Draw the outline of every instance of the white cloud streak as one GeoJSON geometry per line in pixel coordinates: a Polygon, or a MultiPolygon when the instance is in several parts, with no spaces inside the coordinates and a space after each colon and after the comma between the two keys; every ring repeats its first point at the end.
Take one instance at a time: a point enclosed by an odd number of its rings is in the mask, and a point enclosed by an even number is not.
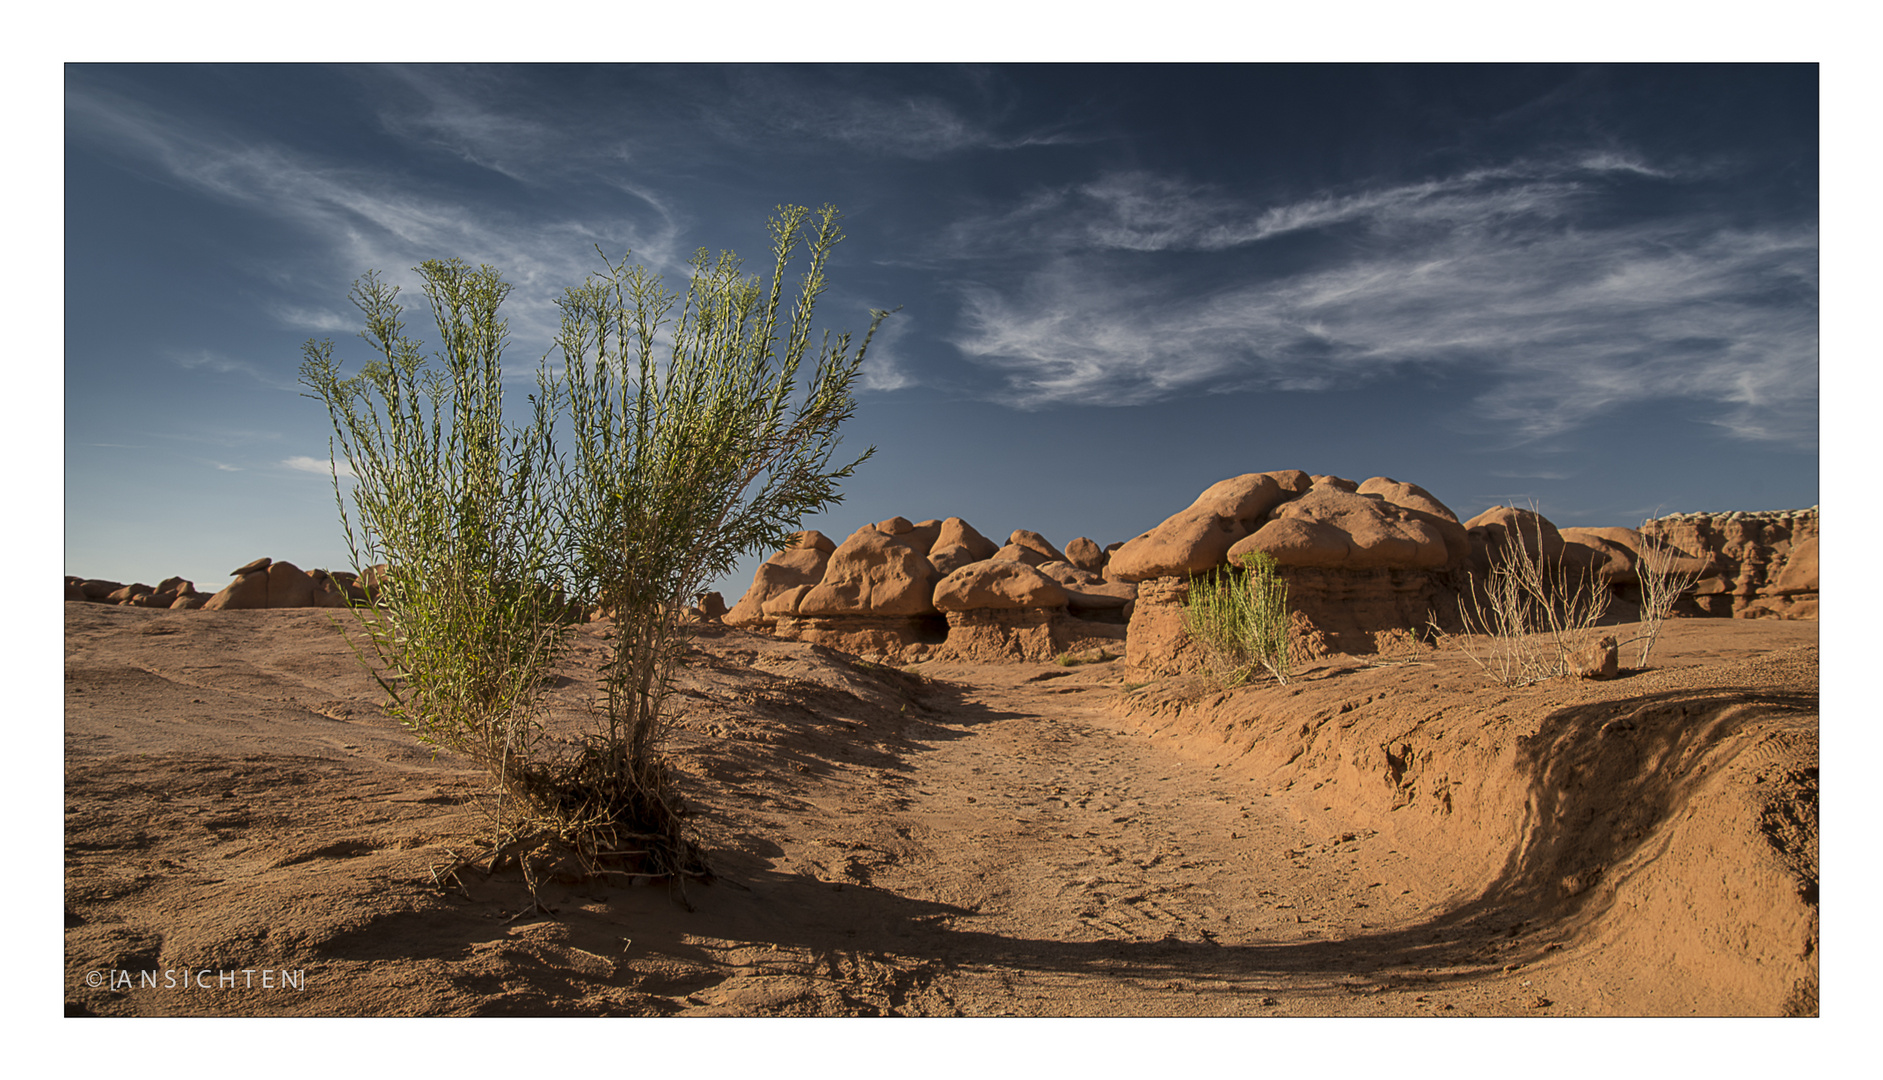
{"type": "Polygon", "coordinates": [[[204,371],[225,375],[240,375],[262,385],[279,390],[295,389],[295,383],[280,376],[262,365],[247,360],[229,357],[209,350],[165,350],[165,355],[182,369],[193,371],[204,371]]]}
{"type": "Polygon", "coordinates": [[[279,462],[282,466],[294,471],[310,473],[325,477],[331,477],[337,472],[338,476],[345,478],[352,478],[356,476],[345,461],[334,461],[303,455],[297,455],[279,462]]]}
{"type": "Polygon", "coordinates": [[[1653,177],[1655,171],[1614,153],[1555,167],[1523,164],[1423,183],[1321,196],[1269,208],[1251,208],[1194,186],[1139,176],[1113,176],[1071,192],[1046,193],[1000,219],[964,223],[949,239],[961,251],[1045,250],[1052,257],[1030,266],[1013,290],[966,284],[958,348],[1003,377],[1000,398],[1024,410],[1065,404],[1129,405],[1197,392],[1322,389],[1354,383],[1411,363],[1469,370],[1491,385],[1474,402],[1481,417],[1533,440],[1559,434],[1624,405],[1674,398],[1704,403],[1711,422],[1740,438],[1808,444],[1815,440],[1817,401],[1817,230],[1808,226],[1735,228],[1695,216],[1590,225],[1581,208],[1601,199],[1591,169],[1653,177]],[[1259,248],[1270,237],[1311,231],[1341,239],[1321,246],[1308,268],[1283,275],[1256,266],[1201,287],[1164,272],[1141,253],[1259,248]]]}
{"type": "Polygon", "coordinates": [[[928,160],[972,150],[1010,150],[1091,140],[1063,127],[1050,127],[1004,134],[995,123],[967,114],[954,103],[932,94],[882,94],[879,87],[819,85],[785,68],[737,71],[726,100],[716,100],[701,108],[700,118],[727,141],[744,143],[759,138],[791,138],[840,143],[870,155],[928,160]]]}
{"type": "Polygon", "coordinates": [[[897,312],[889,315],[881,324],[871,341],[860,373],[862,386],[865,390],[885,392],[909,388],[916,385],[916,380],[903,361],[899,345],[907,336],[913,325],[912,317],[906,312],[897,312]]]}
{"type": "MultiPolygon", "coordinates": [[[[210,130],[98,88],[70,84],[66,97],[68,131],[160,172],[175,183],[293,225],[307,236],[320,265],[301,273],[325,281],[338,274],[349,280],[368,269],[381,269],[394,284],[414,284],[404,270],[425,259],[454,256],[499,267],[516,289],[506,307],[515,334],[546,341],[558,323],[554,302],[562,289],[599,268],[595,244],[614,255],[631,248],[637,260],[663,271],[686,264],[674,222],[657,214],[650,220],[619,218],[597,222],[527,220],[498,208],[479,206],[390,173],[327,164],[278,144],[242,140],[222,131],[210,130]]],[[[273,310],[289,326],[325,329],[335,322],[354,327],[351,317],[283,301],[273,310]]],[[[292,269],[276,268],[285,277],[297,277],[292,269]]]]}
{"type": "Polygon", "coordinates": [[[1594,183],[1611,174],[1661,175],[1618,153],[1601,153],[1551,165],[1525,163],[1472,170],[1453,177],[1338,193],[1323,193],[1268,208],[1251,207],[1202,185],[1140,172],[1109,174],[1089,183],[1042,191],[1008,213],[970,218],[950,228],[945,245],[951,255],[962,256],[1013,246],[1061,252],[1086,250],[1153,251],[1218,251],[1245,246],[1283,235],[1354,224],[1380,236],[1421,228],[1488,230],[1518,218],[1549,219],[1563,218],[1596,194],[1594,183]]]}

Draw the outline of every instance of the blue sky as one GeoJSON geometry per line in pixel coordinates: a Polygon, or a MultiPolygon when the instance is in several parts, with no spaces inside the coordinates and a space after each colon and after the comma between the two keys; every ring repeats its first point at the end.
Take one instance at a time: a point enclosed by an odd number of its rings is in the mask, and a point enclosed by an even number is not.
{"type": "MultiPolygon", "coordinates": [[[[1052,65],[456,67],[76,64],[64,69],[65,561],[68,572],[146,582],[179,573],[211,591],[254,556],[346,565],[327,475],[327,414],[295,384],[304,340],[331,336],[347,361],[365,358],[347,290],[369,268],[407,284],[418,261],[454,256],[498,266],[512,283],[510,361],[521,396],[549,342],[556,294],[597,267],[596,244],[677,277],[694,248],[735,249],[762,268],[765,217],[779,202],[838,205],[847,223],[820,321],[860,331],[871,307],[900,308],[876,339],[846,446],[877,447],[836,509],[808,523],[839,538],[867,520],[962,516],[996,540],[1017,528],[1111,543],[1148,529],[1222,477],[1283,467],[1421,483],[1465,518],[1501,501],[1534,502],[1559,525],[1633,525],[1657,510],[1786,509],[1819,502],[1819,90],[1815,66],[1052,65]]],[[[760,553],[720,584],[730,601],[743,591],[760,553]]]]}

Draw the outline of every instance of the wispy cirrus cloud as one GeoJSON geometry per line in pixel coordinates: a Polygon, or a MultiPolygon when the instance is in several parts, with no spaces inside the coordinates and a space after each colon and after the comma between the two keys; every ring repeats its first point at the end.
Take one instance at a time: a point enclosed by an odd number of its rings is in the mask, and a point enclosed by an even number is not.
{"type": "Polygon", "coordinates": [[[701,119],[723,139],[740,144],[781,139],[839,143],[854,150],[876,156],[930,160],[972,150],[1013,150],[1028,147],[1093,141],[1096,136],[1075,130],[1069,122],[1009,130],[995,104],[976,108],[965,98],[876,85],[866,73],[850,73],[856,80],[823,81],[791,68],[752,68],[734,72],[725,99],[702,103],[701,119]]]}
{"type": "Polygon", "coordinates": [[[329,309],[288,304],[274,304],[268,310],[283,324],[292,328],[331,333],[359,330],[361,323],[357,311],[350,315],[329,309]]]}
{"type": "Polygon", "coordinates": [[[1209,186],[1144,172],[1111,173],[1087,183],[1039,191],[1009,212],[971,217],[949,227],[943,245],[948,254],[960,256],[1012,249],[1057,251],[1217,251],[1241,247],[1288,234],[1354,225],[1379,235],[1419,228],[1487,229],[1518,219],[1561,219],[1598,192],[1591,185],[1610,173],[1664,176],[1619,153],[1602,152],[1550,163],[1521,163],[1470,170],[1454,176],[1386,186],[1321,193],[1278,205],[1257,207],[1209,186]]]}
{"type": "Polygon", "coordinates": [[[1613,153],[1555,164],[1522,163],[1418,183],[1323,195],[1259,208],[1196,186],[1144,176],[1112,176],[1074,191],[1043,194],[999,221],[968,222],[949,240],[961,250],[1039,250],[1050,256],[1027,266],[1008,288],[966,283],[958,348],[1001,378],[999,398],[1026,410],[1065,404],[1128,405],[1202,392],[1323,389],[1355,383],[1409,364],[1468,371],[1487,384],[1473,404],[1479,416],[1527,440],[1556,435],[1622,406],[1661,398],[1700,404],[1705,419],[1738,437],[1809,445],[1815,438],[1817,399],[1816,230],[1814,225],[1734,226],[1699,212],[1633,220],[1603,204],[1602,176],[1655,177],[1660,173],[1613,153]],[[1149,259],[1170,250],[1221,251],[1244,257],[1231,268],[1182,276],[1149,259]],[[1287,234],[1321,242],[1280,271],[1264,263],[1266,241],[1287,234]]]}
{"type": "Polygon", "coordinates": [[[916,380],[902,356],[901,343],[905,341],[913,325],[912,316],[901,311],[888,316],[880,325],[870,342],[860,374],[863,388],[872,391],[892,391],[916,386],[916,380]]]}
{"type": "MultiPolygon", "coordinates": [[[[546,340],[558,320],[554,303],[561,289],[597,269],[596,244],[613,255],[632,248],[636,260],[666,271],[686,265],[674,221],[660,214],[599,220],[529,216],[387,170],[331,163],[279,143],[243,138],[93,86],[68,84],[66,99],[68,132],[187,188],[294,226],[306,235],[314,266],[270,269],[278,279],[315,279],[323,291],[336,274],[347,280],[369,268],[385,269],[395,282],[410,276],[402,271],[426,259],[453,256],[500,267],[515,290],[506,308],[515,330],[546,340]]],[[[277,301],[274,311],[286,323],[318,329],[354,323],[294,298],[277,301]]]]}
{"type": "Polygon", "coordinates": [[[303,455],[296,455],[280,461],[280,465],[293,471],[310,473],[325,477],[329,477],[335,474],[344,478],[354,478],[355,474],[348,463],[344,461],[335,461],[303,455]]]}
{"type": "Polygon", "coordinates": [[[228,356],[206,349],[184,350],[170,349],[163,352],[171,361],[184,370],[207,372],[220,375],[239,375],[267,387],[284,390],[296,388],[291,372],[285,372],[250,360],[228,356]]]}

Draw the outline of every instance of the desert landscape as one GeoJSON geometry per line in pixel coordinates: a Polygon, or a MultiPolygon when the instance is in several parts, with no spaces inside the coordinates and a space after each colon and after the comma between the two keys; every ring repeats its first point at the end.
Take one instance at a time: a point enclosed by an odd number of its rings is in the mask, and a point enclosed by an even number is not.
{"type": "MultiPolygon", "coordinates": [[[[702,1015],[707,1016],[1806,1016],[1818,1013],[1818,511],[1663,516],[1637,529],[1558,529],[1533,511],[1497,506],[1464,521],[1417,484],[1282,471],[1225,478],[1143,535],[1108,545],[1017,530],[999,545],[959,518],[866,523],[840,543],[808,530],[765,563],[737,602],[701,596],[672,701],[677,727],[666,752],[711,880],[604,874],[531,850],[465,868],[501,813],[477,767],[421,745],[384,711],[384,693],[355,655],[349,603],[371,604],[374,577],[258,558],[212,594],[178,578],[153,586],[68,577],[65,616],[65,991],[68,1016],[702,1015]],[[1461,619],[1461,598],[1519,548],[1598,580],[1608,603],[1592,663],[1529,685],[1500,686],[1476,660],[1489,644],[1461,619]],[[1288,587],[1290,676],[1226,687],[1208,675],[1182,615],[1191,580],[1257,550],[1276,562],[1288,587]],[[1634,643],[1655,551],[1694,580],[1643,662],[1634,643]]],[[[574,737],[590,723],[615,625],[584,621],[548,693],[550,730],[574,737]]]]}

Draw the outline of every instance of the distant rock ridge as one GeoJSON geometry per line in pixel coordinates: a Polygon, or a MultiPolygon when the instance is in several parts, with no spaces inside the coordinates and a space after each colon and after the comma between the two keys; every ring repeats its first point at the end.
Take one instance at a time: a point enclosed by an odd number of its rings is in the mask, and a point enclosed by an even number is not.
{"type": "Polygon", "coordinates": [[[1817,615],[1819,511],[1816,505],[1803,510],[1672,514],[1644,523],[1642,535],[1705,563],[1705,574],[1691,597],[1684,598],[1678,610],[1690,614],[1752,618],[1816,619],[1817,615]]]}
{"type": "Polygon", "coordinates": [[[179,610],[209,610],[325,607],[347,607],[350,599],[364,602],[370,595],[354,573],[321,569],[303,571],[291,563],[262,556],[230,572],[234,581],[212,595],[199,592],[193,582],[177,577],[167,578],[154,587],[137,582],[129,585],[103,580],[66,576],[66,600],[179,610]]]}
{"type": "MultiPolygon", "coordinates": [[[[1358,482],[1294,469],[1237,475],[1210,486],[1183,509],[1133,539],[1104,545],[1081,535],[1059,546],[1037,531],[1016,528],[999,545],[959,517],[915,521],[899,516],[862,526],[838,544],[817,530],[803,530],[758,567],[749,590],[728,611],[716,593],[702,596],[691,617],[829,646],[881,660],[1047,660],[1064,654],[1119,658],[1150,671],[1183,671],[1195,666],[1182,617],[1190,580],[1263,552],[1288,584],[1295,652],[1304,660],[1332,653],[1372,653],[1432,620],[1456,627],[1459,596],[1519,544],[1529,553],[1587,572],[1612,591],[1617,617],[1633,619],[1644,552],[1700,579],[1676,612],[1692,616],[1816,618],[1818,510],[1669,514],[1634,527],[1558,528],[1534,510],[1499,505],[1465,521],[1420,486],[1381,476],[1358,482]]],[[[262,558],[235,569],[230,584],[209,597],[179,577],[152,586],[67,577],[67,600],[189,610],[336,607],[371,599],[381,566],[359,576],[262,558]]]]}
{"type": "Polygon", "coordinates": [[[1304,659],[1337,653],[1371,653],[1433,619],[1456,628],[1460,593],[1499,562],[1510,544],[1591,574],[1612,592],[1616,618],[1635,618],[1642,550],[1659,543],[1673,568],[1699,572],[1702,584],[1680,609],[1683,614],[1814,618],[1816,510],[1667,516],[1643,531],[1621,528],[1559,528],[1531,509],[1495,506],[1466,521],[1420,486],[1380,475],[1360,482],[1296,469],[1233,476],[1210,486],[1185,508],[1135,538],[1105,546],[1081,536],[1060,547],[1038,532],[1017,528],[998,546],[960,517],[913,523],[901,516],[860,528],[824,565],[797,543],[767,560],[725,622],[886,659],[1043,659],[1069,652],[1111,654],[1150,670],[1186,670],[1194,665],[1181,617],[1190,579],[1262,552],[1273,558],[1289,588],[1296,650],[1304,659]]]}

